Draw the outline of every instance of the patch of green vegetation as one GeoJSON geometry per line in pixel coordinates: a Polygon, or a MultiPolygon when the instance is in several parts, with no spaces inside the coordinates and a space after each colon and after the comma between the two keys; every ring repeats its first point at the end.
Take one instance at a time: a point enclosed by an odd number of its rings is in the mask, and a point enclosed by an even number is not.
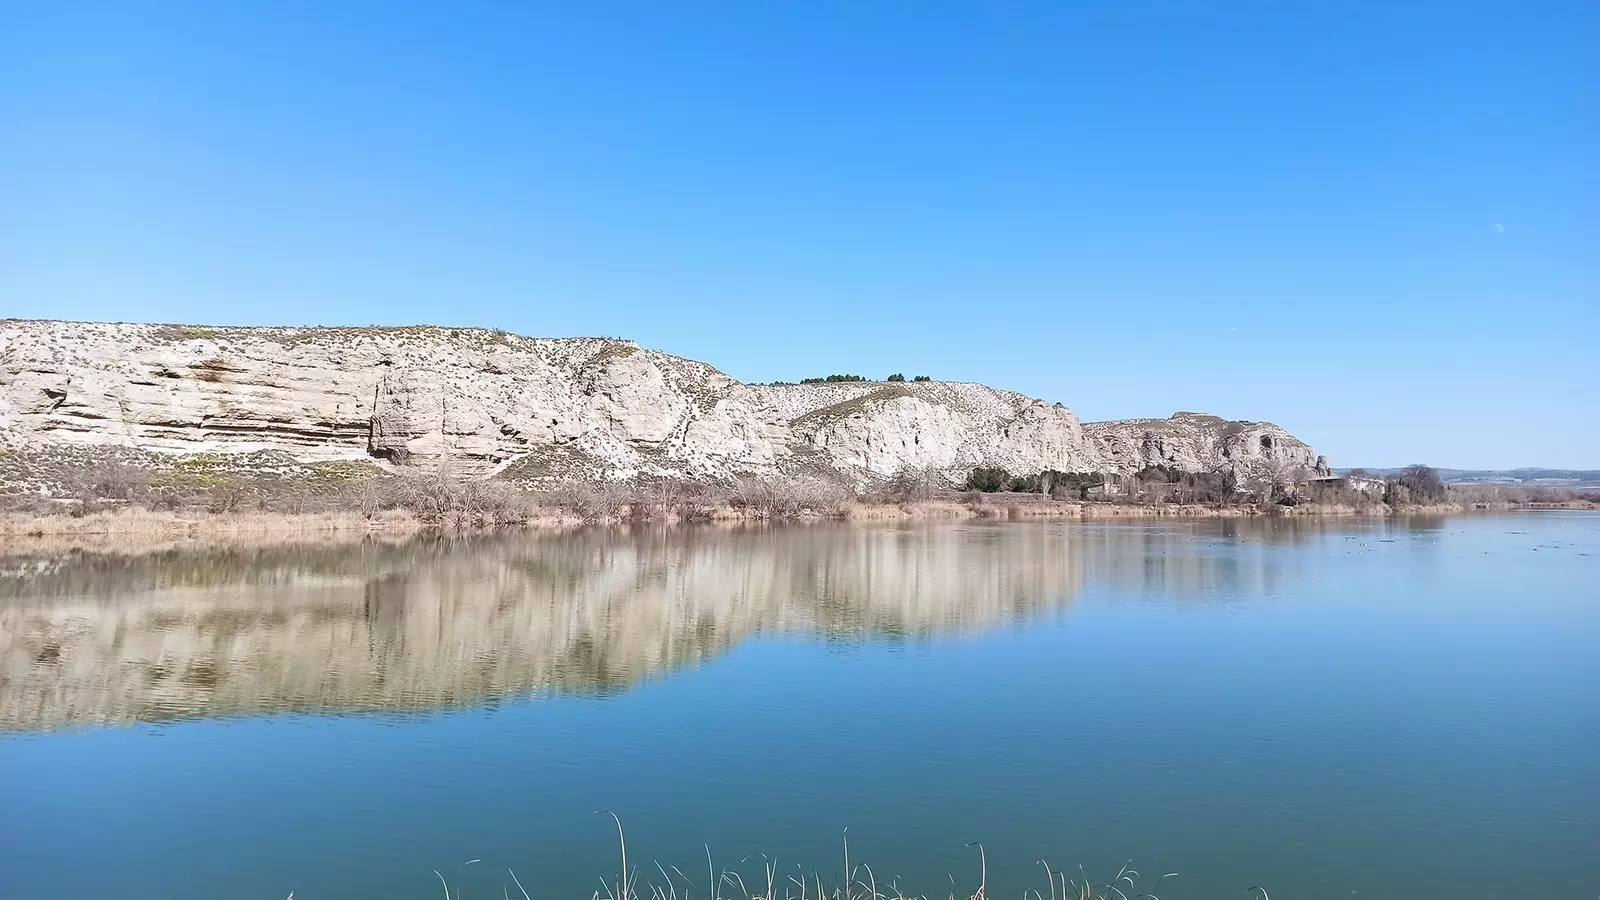
{"type": "Polygon", "coordinates": [[[987,493],[1000,491],[1006,488],[1011,480],[1011,476],[1005,469],[996,467],[978,467],[971,470],[969,474],[965,485],[968,490],[974,490],[987,493]]]}
{"type": "Polygon", "coordinates": [[[225,461],[221,454],[214,453],[201,453],[176,460],[173,464],[179,470],[192,472],[202,470],[211,470],[221,467],[225,461]]]}

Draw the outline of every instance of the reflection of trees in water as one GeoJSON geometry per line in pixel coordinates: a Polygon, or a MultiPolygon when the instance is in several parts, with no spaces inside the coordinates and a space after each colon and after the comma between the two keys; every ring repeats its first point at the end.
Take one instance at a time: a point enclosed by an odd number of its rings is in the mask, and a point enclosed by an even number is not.
{"type": "Polygon", "coordinates": [[[649,533],[582,532],[546,537],[424,538],[402,544],[178,552],[128,557],[84,553],[50,560],[0,560],[0,725],[10,728],[298,709],[428,708],[532,691],[606,693],[716,655],[751,635],[797,633],[847,641],[915,636],[974,629],[1061,605],[1074,595],[1080,573],[1075,542],[1049,529],[901,529],[820,527],[731,531],[686,529],[649,533]]]}
{"type": "MultiPolygon", "coordinates": [[[[1241,598],[1275,594],[1316,577],[1316,567],[1342,564],[1338,548],[1368,548],[1379,542],[1431,543],[1446,521],[1436,517],[1369,518],[1316,516],[1168,520],[1132,525],[1086,526],[1073,531],[1083,563],[1085,585],[1093,585],[1132,599],[1166,597],[1188,604],[1222,603],[1241,598]]],[[[1408,551],[1406,558],[1419,561],[1427,557],[1408,551]]]]}

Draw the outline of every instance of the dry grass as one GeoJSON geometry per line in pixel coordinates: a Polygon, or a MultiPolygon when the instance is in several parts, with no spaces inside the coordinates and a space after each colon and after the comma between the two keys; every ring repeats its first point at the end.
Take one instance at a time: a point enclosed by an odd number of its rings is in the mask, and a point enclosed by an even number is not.
{"type": "Polygon", "coordinates": [[[139,506],[99,511],[83,515],[27,515],[11,514],[0,516],[0,537],[34,536],[141,535],[166,536],[204,534],[218,537],[315,533],[340,533],[409,532],[421,528],[424,524],[408,512],[396,510],[369,517],[356,513],[335,512],[299,514],[234,512],[223,514],[202,510],[150,510],[139,506]]]}
{"type": "Polygon", "coordinates": [[[974,516],[973,509],[968,505],[952,501],[926,500],[895,503],[891,502],[864,502],[852,504],[843,517],[852,521],[928,521],[966,519],[974,516]]]}
{"type": "MultiPolygon", "coordinates": [[[[624,827],[614,812],[600,809],[596,814],[610,817],[618,833],[620,871],[610,878],[600,878],[602,888],[593,892],[590,900],[835,900],[991,900],[986,851],[981,842],[969,843],[976,882],[970,889],[960,887],[953,872],[938,880],[949,887],[935,894],[913,892],[896,876],[880,882],[871,865],[852,859],[847,828],[842,843],[842,867],[787,865],[767,853],[743,857],[735,866],[718,866],[708,845],[704,868],[693,866],[697,874],[691,877],[683,868],[654,861],[649,866],[631,865],[624,827]],[[835,871],[830,881],[820,873],[827,869],[835,871]]],[[[1129,860],[1103,881],[1090,876],[1081,865],[1070,871],[1053,867],[1046,859],[1034,861],[1043,871],[1040,887],[1022,892],[1025,900],[1162,900],[1158,892],[1177,872],[1145,877],[1129,860]]],[[[503,896],[532,900],[532,895],[509,867],[502,878],[503,896]]],[[[436,869],[435,873],[446,900],[459,900],[461,891],[436,869]]],[[[1252,886],[1245,891],[1250,896],[1271,900],[1264,888],[1252,886]]],[[[483,862],[474,858],[456,868],[458,879],[467,867],[483,862]]]]}

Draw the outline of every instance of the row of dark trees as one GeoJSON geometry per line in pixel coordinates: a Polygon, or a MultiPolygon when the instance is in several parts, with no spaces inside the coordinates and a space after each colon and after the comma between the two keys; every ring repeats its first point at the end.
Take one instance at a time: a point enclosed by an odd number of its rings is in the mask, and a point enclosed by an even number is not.
{"type": "MultiPolygon", "coordinates": [[[[1126,477],[1095,472],[1067,472],[1047,470],[1034,474],[1013,474],[999,467],[979,467],[971,470],[964,486],[967,490],[987,493],[1010,492],[1044,494],[1058,498],[1088,499],[1091,493],[1109,483],[1122,488],[1121,494],[1128,497],[1155,491],[1174,502],[1227,504],[1238,501],[1246,495],[1237,475],[1227,469],[1205,472],[1186,472],[1170,466],[1152,465],[1126,477]]],[[[1447,501],[1448,489],[1434,468],[1419,464],[1410,466],[1387,481],[1383,501],[1392,506],[1439,504],[1447,501]]],[[[1293,480],[1273,478],[1267,486],[1264,496],[1271,501],[1293,505],[1295,498],[1293,480]]]]}
{"type": "Polygon", "coordinates": [[[852,374],[833,374],[825,377],[807,378],[803,378],[800,383],[807,384],[842,383],[863,382],[868,381],[864,376],[852,374]]]}
{"type": "Polygon", "coordinates": [[[1004,492],[1032,493],[1045,494],[1055,497],[1076,497],[1080,499],[1087,499],[1092,489],[1105,485],[1108,479],[1103,473],[1089,472],[1065,472],[1051,469],[1032,474],[1013,475],[1003,468],[993,467],[977,467],[970,472],[965,486],[967,490],[989,493],[1004,492]]]}
{"type": "MultiPolygon", "coordinates": [[[[852,374],[834,374],[825,377],[805,378],[801,380],[800,384],[850,383],[865,382],[869,380],[863,376],[852,374]]],[[[900,372],[888,376],[886,381],[901,383],[908,381],[906,376],[900,372]]],[[[911,380],[917,382],[931,382],[931,377],[926,375],[916,375],[911,380]]]]}

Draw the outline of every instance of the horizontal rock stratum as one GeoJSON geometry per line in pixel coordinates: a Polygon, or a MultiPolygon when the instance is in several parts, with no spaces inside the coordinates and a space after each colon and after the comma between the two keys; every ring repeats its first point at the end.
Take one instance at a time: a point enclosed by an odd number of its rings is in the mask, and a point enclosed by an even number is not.
{"type": "Polygon", "coordinates": [[[389,466],[446,464],[457,474],[483,477],[508,469],[531,481],[676,475],[704,479],[803,473],[839,477],[858,485],[911,469],[937,469],[958,481],[973,466],[998,466],[1017,473],[1046,470],[1129,473],[1157,464],[1192,472],[1228,468],[1247,478],[1317,464],[1313,449],[1275,425],[1184,413],[1163,419],[1082,424],[1066,407],[977,384],[944,382],[746,385],[702,363],[610,338],[530,338],[493,330],[434,327],[217,327],[9,320],[0,323],[0,446],[15,450],[63,445],[130,448],[168,454],[283,452],[303,462],[371,458],[389,466]]]}

